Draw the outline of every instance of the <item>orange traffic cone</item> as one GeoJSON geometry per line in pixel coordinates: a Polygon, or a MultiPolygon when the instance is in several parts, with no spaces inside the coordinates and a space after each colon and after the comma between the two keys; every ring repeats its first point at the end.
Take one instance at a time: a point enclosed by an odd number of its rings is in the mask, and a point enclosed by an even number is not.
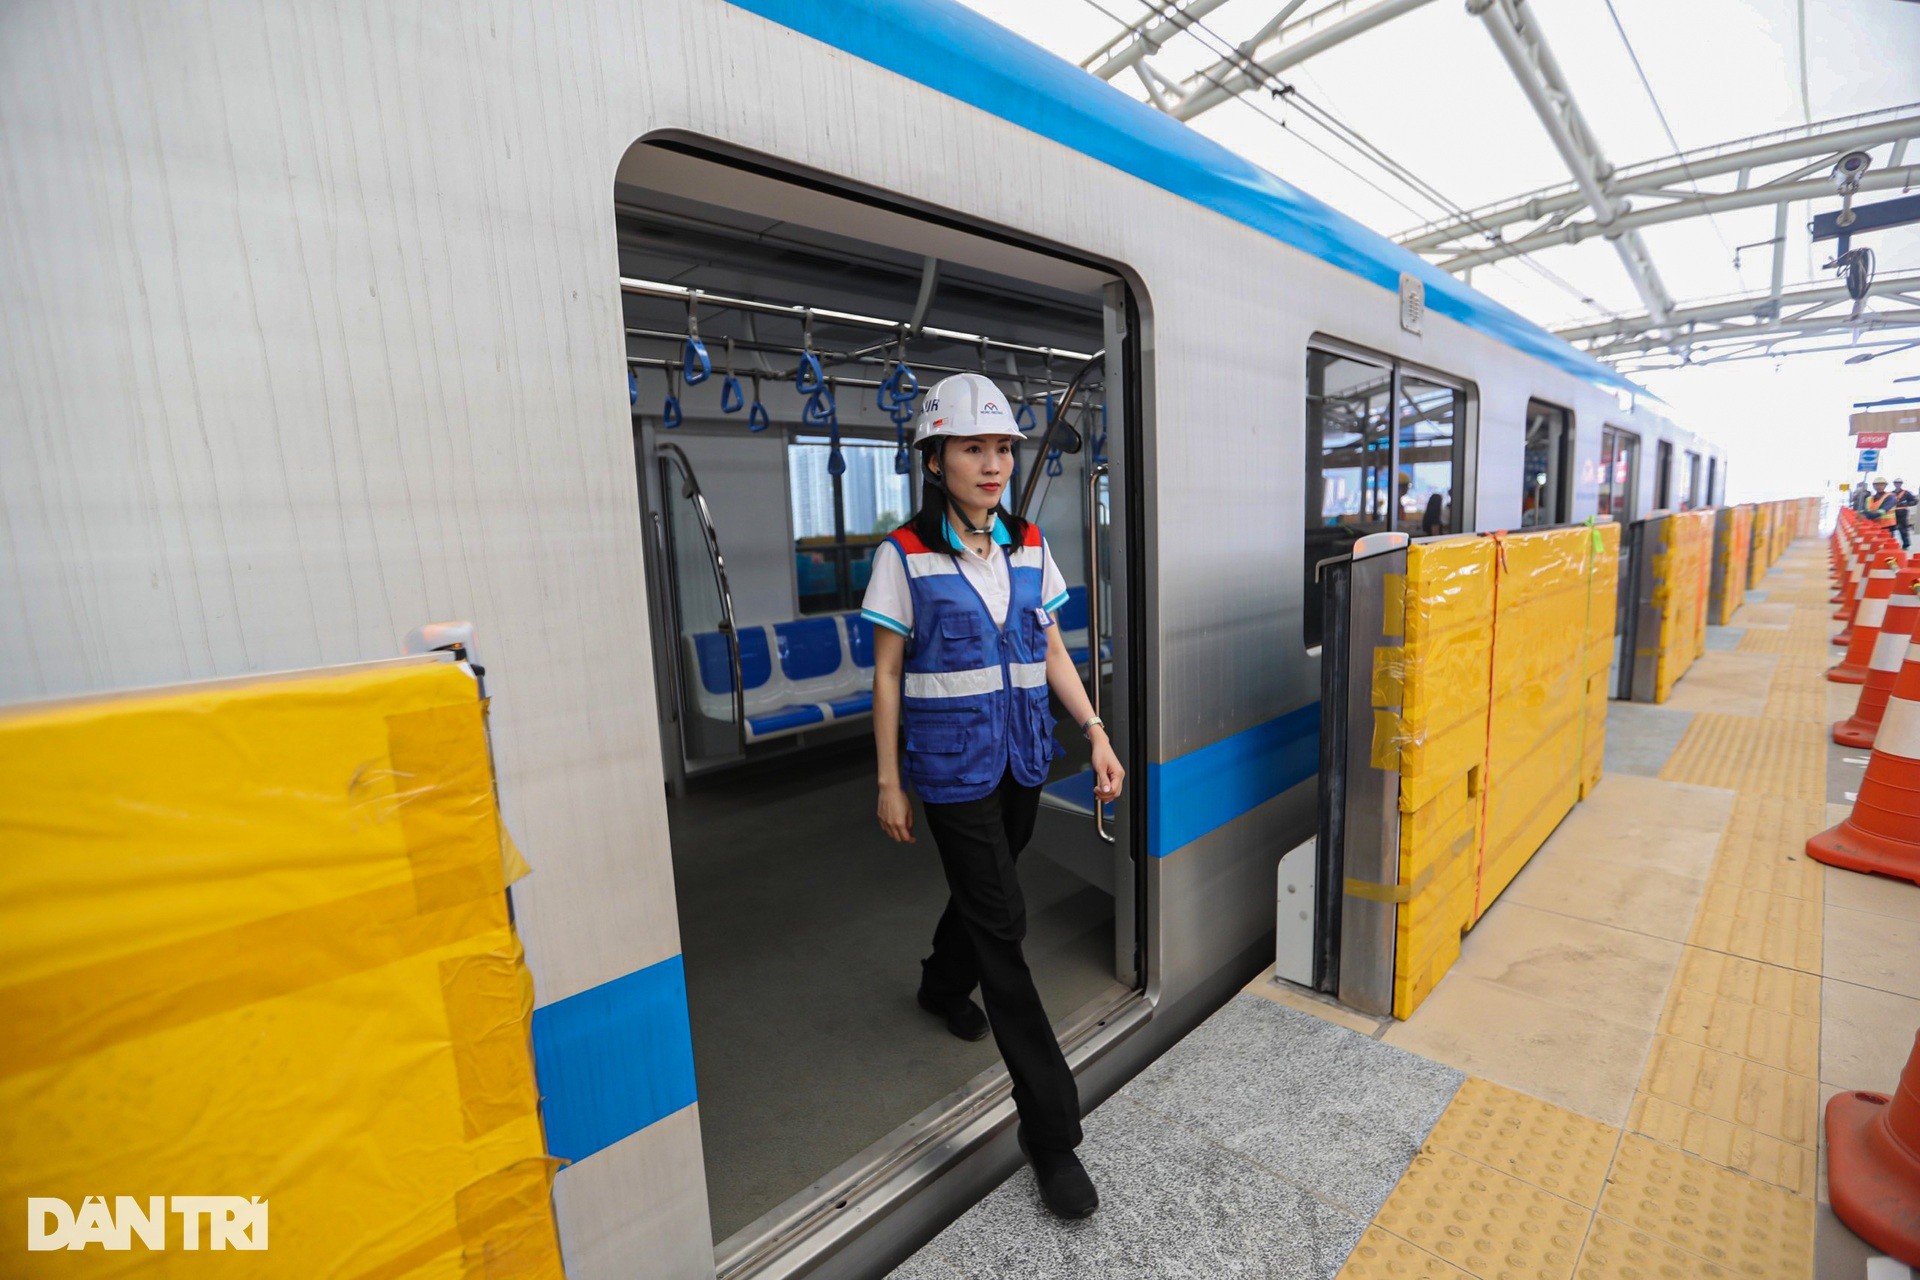
{"type": "Polygon", "coordinates": [[[1920,641],[1910,642],[1884,712],[1851,815],[1836,826],[1809,838],[1805,847],[1810,857],[1829,865],[1908,880],[1920,885],[1920,641]]]}
{"type": "Polygon", "coordinates": [[[1829,681],[1861,685],[1866,680],[1867,666],[1886,615],[1896,573],[1894,557],[1877,558],[1866,576],[1866,593],[1860,603],[1848,633],[1848,650],[1842,661],[1824,673],[1829,681]]]}
{"type": "Polygon", "coordinates": [[[1831,1098],[1826,1110],[1829,1197],[1836,1215],[1868,1244],[1909,1265],[1920,1265],[1920,1038],[1920,1033],[1892,1096],[1867,1092],[1842,1092],[1831,1098]]]}
{"type": "Polygon", "coordinates": [[[1896,578],[1884,621],[1873,647],[1864,684],[1853,716],[1833,725],[1832,740],[1841,745],[1866,749],[1871,748],[1904,658],[1920,619],[1920,571],[1906,569],[1896,578]]]}

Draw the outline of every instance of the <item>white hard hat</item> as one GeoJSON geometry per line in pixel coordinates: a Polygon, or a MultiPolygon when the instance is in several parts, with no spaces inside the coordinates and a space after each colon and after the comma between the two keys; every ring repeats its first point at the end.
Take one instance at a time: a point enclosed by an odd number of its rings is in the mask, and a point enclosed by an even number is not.
{"type": "Polygon", "coordinates": [[[1022,430],[1005,396],[989,378],[977,373],[961,373],[942,379],[925,394],[915,429],[914,442],[916,446],[938,437],[961,437],[995,435],[1021,436],[1022,430]]]}

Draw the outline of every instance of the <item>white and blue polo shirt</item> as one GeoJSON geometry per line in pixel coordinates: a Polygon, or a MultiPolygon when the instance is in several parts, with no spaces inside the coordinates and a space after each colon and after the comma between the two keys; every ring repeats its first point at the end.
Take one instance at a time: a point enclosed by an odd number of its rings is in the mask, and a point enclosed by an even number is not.
{"type": "MultiPolygon", "coordinates": [[[[875,549],[870,579],[863,601],[862,615],[872,623],[910,637],[914,620],[908,568],[899,547],[889,539],[875,549]]],[[[984,557],[969,550],[958,536],[949,518],[943,524],[949,542],[959,553],[957,559],[959,570],[979,594],[996,626],[1005,625],[1011,594],[1007,555],[999,549],[1011,544],[1011,537],[996,513],[990,516],[994,550],[984,557]]],[[[1068,589],[1043,538],[1040,547],[1044,609],[1055,613],[1068,602],[1068,589]]]]}

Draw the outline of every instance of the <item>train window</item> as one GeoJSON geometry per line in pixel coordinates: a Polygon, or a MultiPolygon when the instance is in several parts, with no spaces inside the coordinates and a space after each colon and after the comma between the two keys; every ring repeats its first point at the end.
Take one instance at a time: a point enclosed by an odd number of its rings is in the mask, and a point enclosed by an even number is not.
{"type": "Polygon", "coordinates": [[[1682,503],[1683,509],[1695,509],[1702,505],[1701,483],[1702,479],[1702,463],[1701,454],[1688,450],[1685,454],[1685,489],[1682,503]]]}
{"type": "Polygon", "coordinates": [[[1398,530],[1418,536],[1457,531],[1463,526],[1463,504],[1454,501],[1465,466],[1467,394],[1463,386],[1362,352],[1310,348],[1307,354],[1303,638],[1309,650],[1321,644],[1320,595],[1313,585],[1318,563],[1346,553],[1354,541],[1367,533],[1398,530]]]}
{"type": "Polygon", "coordinates": [[[1670,442],[1663,440],[1657,444],[1655,474],[1655,509],[1669,509],[1671,502],[1671,488],[1673,464],[1673,447],[1670,442]]]}
{"type": "Polygon", "coordinates": [[[894,473],[895,446],[892,442],[842,440],[845,472],[837,478],[829,472],[831,444],[827,438],[797,437],[788,448],[793,528],[796,589],[801,614],[855,610],[869,582],[872,555],[885,536],[902,523],[913,508],[909,477],[894,473]]]}
{"type": "Polygon", "coordinates": [[[1711,506],[1718,504],[1717,487],[1717,459],[1710,456],[1707,460],[1705,504],[1711,506]]]}
{"type": "Polygon", "coordinates": [[[1624,523],[1634,518],[1633,484],[1636,473],[1639,442],[1638,437],[1617,427],[1608,426],[1603,428],[1598,480],[1597,513],[1624,523]]]}
{"type": "Polygon", "coordinates": [[[1556,525],[1569,520],[1571,511],[1571,464],[1574,451],[1573,419],[1570,410],[1532,399],[1527,408],[1521,512],[1521,527],[1556,525]]]}

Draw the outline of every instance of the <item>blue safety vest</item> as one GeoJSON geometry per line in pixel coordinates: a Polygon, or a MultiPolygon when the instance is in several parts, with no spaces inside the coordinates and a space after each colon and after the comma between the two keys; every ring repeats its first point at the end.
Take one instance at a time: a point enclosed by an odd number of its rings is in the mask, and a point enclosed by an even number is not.
{"type": "Polygon", "coordinates": [[[909,526],[889,535],[906,562],[914,621],[905,652],[902,707],[907,773],[920,797],[928,803],[957,803],[983,798],[994,790],[1009,767],[1021,786],[1044,784],[1052,761],[1058,754],[1046,677],[1047,628],[1043,624],[1043,544],[1038,526],[1028,523],[1022,546],[998,548],[1008,559],[1011,593],[1005,624],[997,624],[953,555],[927,547],[909,526]]]}

